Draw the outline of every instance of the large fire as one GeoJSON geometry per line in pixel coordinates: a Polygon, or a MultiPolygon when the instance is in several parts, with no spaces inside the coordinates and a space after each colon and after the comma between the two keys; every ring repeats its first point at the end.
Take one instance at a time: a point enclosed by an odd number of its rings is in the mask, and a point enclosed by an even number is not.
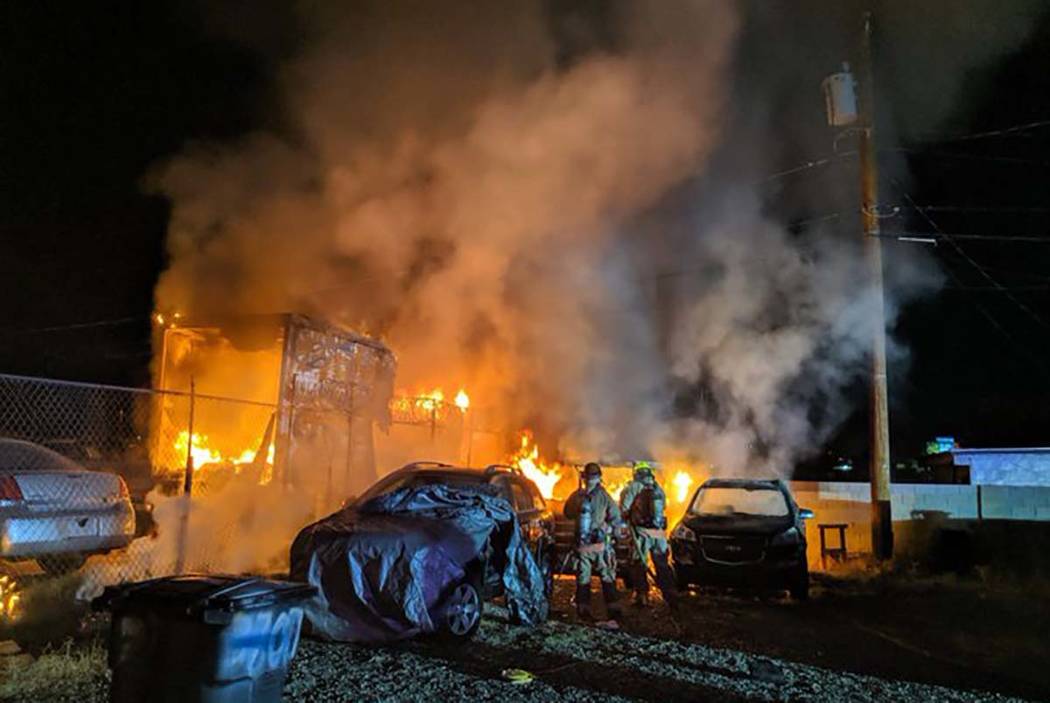
{"type": "MultiPolygon", "coordinates": [[[[188,431],[181,431],[173,442],[173,448],[178,456],[185,456],[188,450],[193,460],[194,472],[199,471],[203,466],[230,465],[237,474],[247,465],[255,464],[256,450],[248,448],[236,455],[224,455],[212,446],[207,435],[195,433],[191,445],[188,431]]],[[[263,485],[269,483],[272,478],[272,468],[274,461],[274,444],[271,442],[268,448],[266,458],[266,465],[260,477],[259,483],[263,485]]]]}
{"type": "MultiPolygon", "coordinates": [[[[545,461],[531,431],[525,430],[519,433],[519,446],[507,462],[520,469],[525,476],[534,482],[546,499],[565,500],[577,484],[576,476],[571,476],[572,481],[562,482],[575,468],[555,461],[545,461]]],[[[672,522],[684,513],[696,481],[691,467],[678,464],[663,470],[658,469],[657,474],[667,494],[667,518],[672,522]]],[[[618,466],[606,466],[603,479],[604,487],[613,499],[619,501],[622,492],[633,477],[633,468],[628,464],[618,466]]]]}
{"type": "Polygon", "coordinates": [[[564,474],[563,467],[558,463],[548,464],[541,460],[539,447],[534,441],[532,433],[527,430],[520,433],[520,447],[511,458],[509,463],[521,470],[524,475],[535,483],[545,499],[554,499],[554,489],[564,474]]]}

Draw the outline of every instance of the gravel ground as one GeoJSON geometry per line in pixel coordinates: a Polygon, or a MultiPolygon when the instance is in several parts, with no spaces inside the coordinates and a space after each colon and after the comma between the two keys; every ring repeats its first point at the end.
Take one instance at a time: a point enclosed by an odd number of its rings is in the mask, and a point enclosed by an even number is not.
{"type": "Polygon", "coordinates": [[[420,641],[379,648],[304,640],[284,692],[290,701],[433,701],[464,700],[491,701],[606,701],[629,700],[689,701],[872,701],[1008,701],[1020,699],[834,671],[742,652],[552,621],[536,629],[508,625],[504,609],[490,605],[481,632],[468,647],[455,648],[437,641],[420,641]],[[502,680],[501,670],[513,667],[534,672],[536,680],[527,684],[515,684],[502,680]]]}
{"type": "MultiPolygon", "coordinates": [[[[1050,664],[1050,651],[1045,646],[1048,617],[1046,601],[1036,592],[999,593],[971,583],[895,583],[890,588],[831,581],[817,587],[810,603],[727,594],[690,593],[681,612],[673,618],[662,603],[646,610],[628,608],[619,631],[612,632],[576,623],[570,603],[572,582],[559,580],[553,599],[553,619],[537,629],[510,625],[504,608],[490,604],[477,638],[464,646],[427,638],[380,647],[303,640],[285,686],[285,699],[293,701],[524,701],[970,701],[1022,700],[975,690],[1008,692],[1033,700],[1050,700],[1046,671],[1050,664]],[[531,683],[515,684],[503,679],[503,669],[526,669],[536,677],[531,683]]],[[[30,657],[11,644],[0,652],[0,699],[16,701],[107,701],[108,677],[101,637],[108,623],[92,620],[84,639],[51,656],[30,657]]]]}

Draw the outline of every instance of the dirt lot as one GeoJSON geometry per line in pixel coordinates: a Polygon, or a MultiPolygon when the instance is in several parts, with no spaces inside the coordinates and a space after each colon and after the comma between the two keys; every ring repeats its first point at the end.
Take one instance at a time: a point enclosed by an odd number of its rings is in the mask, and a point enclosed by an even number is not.
{"type": "MultiPolygon", "coordinates": [[[[538,629],[508,625],[503,609],[493,605],[475,642],[457,649],[431,639],[378,648],[304,640],[285,689],[286,699],[296,701],[368,701],[523,700],[578,701],[619,700],[692,701],[1000,701],[1013,697],[1050,701],[1050,650],[1043,639],[1050,628],[1047,597],[1018,590],[996,590],[968,581],[887,578],[819,581],[810,603],[799,604],[783,599],[719,593],[691,593],[680,617],[673,620],[662,603],[651,610],[628,609],[621,631],[612,633],[576,623],[569,602],[571,582],[558,581],[553,620],[538,629]],[[524,668],[534,673],[537,680],[520,686],[501,679],[504,668],[524,668]]],[[[107,679],[102,649],[86,644],[76,665],[54,659],[23,686],[0,686],[3,700],[106,700],[107,679]],[[63,671],[61,685],[47,681],[50,671],[63,671]]]]}

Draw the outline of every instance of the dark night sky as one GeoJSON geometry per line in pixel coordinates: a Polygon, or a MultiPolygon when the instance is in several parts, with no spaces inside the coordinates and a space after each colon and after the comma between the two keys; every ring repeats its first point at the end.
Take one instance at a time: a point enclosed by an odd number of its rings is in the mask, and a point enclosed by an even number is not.
{"type": "MultiPolygon", "coordinates": [[[[5,3],[0,11],[2,104],[0,108],[0,282],[0,371],[85,380],[138,384],[148,382],[149,328],[153,284],[163,265],[167,203],[143,189],[150,167],[192,141],[235,138],[274,119],[273,62],[290,48],[292,32],[266,38],[268,50],[230,40],[230,28],[249,20],[254,4],[231,5],[224,17],[160,0],[147,3],[5,3]]],[[[890,379],[896,454],[912,453],[933,433],[955,434],[965,445],[1050,444],[1050,354],[1050,244],[967,240],[963,250],[1012,292],[999,291],[946,243],[934,255],[949,274],[945,289],[907,308],[895,332],[911,351],[910,367],[890,379]]],[[[998,208],[1050,208],[1050,128],[995,138],[955,142],[932,135],[927,142],[908,144],[909,192],[921,204],[998,208]]],[[[1050,21],[1044,20],[1025,46],[980,71],[966,97],[967,104],[940,133],[970,133],[1050,118],[1050,21]]],[[[1003,235],[1047,235],[1048,212],[933,212],[936,223],[948,232],[1003,235]]],[[[858,412],[834,443],[843,452],[863,445],[866,418],[858,412]]],[[[911,212],[892,226],[930,232],[931,225],[911,212]]],[[[900,193],[884,182],[884,202],[904,205],[900,193]]],[[[814,155],[785,152],[785,168],[814,155]]]]}

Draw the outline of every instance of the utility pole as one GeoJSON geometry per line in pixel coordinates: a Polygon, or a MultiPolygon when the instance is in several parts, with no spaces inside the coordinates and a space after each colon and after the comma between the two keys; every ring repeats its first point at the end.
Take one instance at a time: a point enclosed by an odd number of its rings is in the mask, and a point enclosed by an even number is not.
{"type": "Polygon", "coordinates": [[[889,560],[893,554],[893,535],[891,506],[889,428],[882,256],[878,207],[878,169],[875,144],[875,119],[872,56],[872,14],[866,11],[864,19],[860,74],[861,80],[860,102],[861,122],[860,136],[861,206],[865,255],[867,260],[874,299],[872,322],[872,352],[870,414],[870,469],[873,552],[877,560],[889,560]]]}

